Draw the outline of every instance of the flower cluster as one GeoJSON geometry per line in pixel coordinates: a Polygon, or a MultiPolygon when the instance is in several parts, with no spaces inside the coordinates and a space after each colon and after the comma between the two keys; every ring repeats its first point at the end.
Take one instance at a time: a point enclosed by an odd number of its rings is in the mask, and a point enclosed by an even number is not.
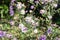
{"type": "Polygon", "coordinates": [[[25,27],[22,23],[18,25],[20,26],[18,27],[22,30],[21,31],[25,33],[26,31],[27,33],[27,27],[25,27]]]}
{"type": "MultiPolygon", "coordinates": [[[[60,11],[60,8],[58,8],[58,0],[10,0],[10,3],[8,4],[10,4],[8,8],[9,8],[9,10],[10,16],[8,13],[6,19],[5,17],[1,18],[0,23],[0,36],[1,40],[60,40],[60,28],[58,24],[60,24],[60,14],[59,15],[60,11]],[[56,20],[58,20],[57,23],[56,22],[55,24],[56,20]],[[54,16],[57,15],[57,17],[54,16]],[[59,19],[57,19],[58,17],[59,19]]],[[[2,9],[2,11],[5,11],[3,9],[2,9]]],[[[2,13],[4,12],[1,12],[1,14],[2,13]]],[[[5,15],[7,14],[2,14],[5,15]]],[[[2,8],[1,6],[0,8],[2,8]]]]}
{"type": "Polygon", "coordinates": [[[14,14],[13,5],[15,0],[11,0],[10,7],[10,16],[13,16],[14,14]]]}

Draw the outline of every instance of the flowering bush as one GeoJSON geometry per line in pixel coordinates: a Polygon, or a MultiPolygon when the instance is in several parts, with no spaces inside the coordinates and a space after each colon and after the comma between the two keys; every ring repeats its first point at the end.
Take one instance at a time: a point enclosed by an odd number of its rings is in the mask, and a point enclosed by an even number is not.
{"type": "Polygon", "coordinates": [[[0,40],[60,40],[60,13],[59,15],[60,11],[60,1],[58,0],[1,0],[0,3],[0,40]]]}

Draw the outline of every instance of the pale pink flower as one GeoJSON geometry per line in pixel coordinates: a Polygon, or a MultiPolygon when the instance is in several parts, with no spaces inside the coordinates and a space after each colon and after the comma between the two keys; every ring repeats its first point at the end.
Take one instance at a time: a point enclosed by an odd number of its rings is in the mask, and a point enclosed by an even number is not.
{"type": "Polygon", "coordinates": [[[41,9],[40,11],[40,15],[41,14],[45,13],[45,10],[41,9]]]}
{"type": "Polygon", "coordinates": [[[14,25],[15,22],[14,21],[10,21],[10,25],[14,25]]]}

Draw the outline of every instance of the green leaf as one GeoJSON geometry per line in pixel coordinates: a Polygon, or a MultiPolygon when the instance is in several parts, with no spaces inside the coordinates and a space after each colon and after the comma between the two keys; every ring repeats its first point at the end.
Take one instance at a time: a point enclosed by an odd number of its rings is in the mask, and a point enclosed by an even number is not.
{"type": "Polygon", "coordinates": [[[4,8],[5,15],[7,12],[8,14],[8,6],[4,5],[3,9],[4,8]]]}

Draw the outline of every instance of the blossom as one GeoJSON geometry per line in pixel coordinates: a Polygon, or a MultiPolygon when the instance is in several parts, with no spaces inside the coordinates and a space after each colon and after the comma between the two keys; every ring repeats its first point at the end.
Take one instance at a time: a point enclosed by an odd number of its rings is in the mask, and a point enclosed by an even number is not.
{"type": "Polygon", "coordinates": [[[56,8],[58,5],[57,4],[53,4],[54,7],[56,8]]]}
{"type": "Polygon", "coordinates": [[[41,35],[39,39],[40,40],[46,40],[46,35],[41,35]]]}
{"type": "Polygon", "coordinates": [[[20,11],[20,14],[24,15],[25,13],[25,10],[21,8],[26,6],[20,2],[17,2],[16,8],[17,7],[18,11],[20,11]],[[20,9],[21,9],[21,10],[20,9]]]}
{"type": "Polygon", "coordinates": [[[37,25],[38,27],[39,23],[32,19],[31,22],[32,25],[36,27],[37,25]]]}
{"type": "Polygon", "coordinates": [[[11,4],[10,6],[10,16],[13,16],[14,14],[13,6],[11,4]]]}
{"type": "Polygon", "coordinates": [[[25,16],[25,20],[27,23],[31,23],[32,17],[27,16],[26,18],[25,16]]]}
{"type": "Polygon", "coordinates": [[[41,3],[44,4],[45,3],[46,5],[47,1],[48,0],[41,0],[41,3]]]}
{"type": "Polygon", "coordinates": [[[10,25],[14,25],[15,22],[11,20],[10,23],[10,25]]]}
{"type": "Polygon", "coordinates": [[[30,10],[28,11],[31,13],[34,11],[30,10]]]}
{"type": "Polygon", "coordinates": [[[23,16],[25,14],[25,10],[23,9],[20,11],[23,16]]]}
{"type": "Polygon", "coordinates": [[[31,20],[31,23],[34,24],[36,22],[33,20],[31,20]]]}
{"type": "Polygon", "coordinates": [[[12,10],[10,10],[10,16],[13,16],[14,15],[14,11],[12,10]]]}
{"type": "Polygon", "coordinates": [[[24,3],[23,2],[22,7],[25,7],[24,3]]]}
{"type": "Polygon", "coordinates": [[[17,15],[14,15],[14,19],[18,20],[19,19],[19,15],[15,14],[17,15]]]}
{"type": "Polygon", "coordinates": [[[36,26],[39,26],[39,22],[36,22],[36,26]]]}
{"type": "Polygon", "coordinates": [[[56,37],[56,40],[60,40],[60,38],[56,37]]]}
{"type": "Polygon", "coordinates": [[[32,25],[35,26],[36,25],[34,20],[31,20],[32,25]]]}
{"type": "Polygon", "coordinates": [[[12,4],[10,7],[10,10],[14,9],[13,8],[12,4]]]}
{"type": "Polygon", "coordinates": [[[40,15],[41,14],[45,13],[45,10],[41,9],[40,11],[40,15]]]}
{"type": "Polygon", "coordinates": [[[6,36],[4,37],[11,38],[14,36],[12,34],[6,34],[6,36]]]}
{"type": "Polygon", "coordinates": [[[50,16],[48,16],[49,19],[53,19],[52,18],[51,14],[50,16]]]}
{"type": "Polygon", "coordinates": [[[38,30],[36,29],[34,29],[34,33],[38,33],[38,30]]]}
{"type": "Polygon", "coordinates": [[[5,36],[6,32],[2,31],[0,31],[0,37],[1,37],[5,36]]]}
{"type": "Polygon", "coordinates": [[[16,7],[18,8],[16,9],[21,9],[22,7],[22,3],[21,2],[17,2],[16,7]]]}
{"type": "Polygon", "coordinates": [[[51,24],[51,26],[57,26],[56,22],[55,24],[51,24]]]}
{"type": "Polygon", "coordinates": [[[13,6],[12,3],[15,3],[13,2],[17,0],[11,0],[10,7],[10,16],[13,16],[14,14],[13,6]]]}
{"type": "Polygon", "coordinates": [[[40,2],[38,1],[33,1],[38,4],[40,2]]]}
{"type": "Polygon", "coordinates": [[[25,7],[24,3],[22,4],[21,2],[17,2],[16,6],[18,10],[22,8],[23,7],[25,7]]]}
{"type": "Polygon", "coordinates": [[[27,10],[24,12],[27,13],[29,11],[27,10]]]}
{"type": "Polygon", "coordinates": [[[19,25],[19,28],[21,28],[25,27],[21,22],[19,25]]]}
{"type": "Polygon", "coordinates": [[[34,9],[34,8],[33,4],[30,8],[33,9],[34,9]]]}
{"type": "Polygon", "coordinates": [[[27,31],[27,27],[23,27],[22,29],[21,27],[21,31],[24,33],[28,32],[27,31]]]}
{"type": "Polygon", "coordinates": [[[25,16],[25,21],[28,23],[32,24],[34,26],[38,26],[39,23],[34,21],[32,18],[32,17],[27,16],[26,18],[25,16]]]}
{"type": "Polygon", "coordinates": [[[17,1],[15,0],[11,0],[11,2],[17,1]]]}
{"type": "Polygon", "coordinates": [[[54,0],[41,0],[42,5],[43,4],[47,4],[48,2],[52,2],[54,0]]]}
{"type": "Polygon", "coordinates": [[[52,33],[52,28],[50,26],[47,31],[48,35],[51,33],[52,33]]]}
{"type": "Polygon", "coordinates": [[[21,23],[20,22],[19,27],[23,33],[26,33],[27,31],[27,26],[26,28],[24,24],[21,23]]]}

